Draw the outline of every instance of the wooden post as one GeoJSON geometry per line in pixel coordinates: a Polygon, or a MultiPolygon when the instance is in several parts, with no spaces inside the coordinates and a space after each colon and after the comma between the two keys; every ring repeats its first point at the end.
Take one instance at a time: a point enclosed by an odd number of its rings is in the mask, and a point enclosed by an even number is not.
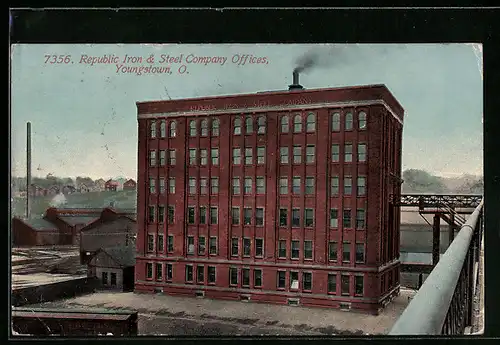
{"type": "Polygon", "coordinates": [[[439,261],[440,255],[440,218],[439,214],[435,214],[434,216],[433,225],[433,238],[432,259],[432,263],[434,267],[439,261]]]}

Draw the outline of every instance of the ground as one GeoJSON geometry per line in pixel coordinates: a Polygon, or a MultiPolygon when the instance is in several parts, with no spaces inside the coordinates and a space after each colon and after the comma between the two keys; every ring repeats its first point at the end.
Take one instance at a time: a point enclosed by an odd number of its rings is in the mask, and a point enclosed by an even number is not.
{"type": "Polygon", "coordinates": [[[148,335],[282,335],[382,334],[386,334],[407,305],[410,298],[416,293],[412,290],[402,289],[400,295],[378,316],[364,314],[352,311],[348,312],[335,309],[296,307],[248,302],[228,301],[161,295],[126,293],[100,292],[65,300],[32,305],[32,307],[125,309],[139,311],[139,334],[148,335]]]}

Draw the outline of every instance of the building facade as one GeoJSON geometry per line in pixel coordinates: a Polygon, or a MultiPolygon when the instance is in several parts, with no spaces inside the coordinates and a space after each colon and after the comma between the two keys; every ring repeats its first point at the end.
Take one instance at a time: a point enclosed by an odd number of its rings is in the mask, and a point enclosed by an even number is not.
{"type": "Polygon", "coordinates": [[[138,145],[137,222],[138,230],[135,291],[163,291],[168,294],[203,295],[207,297],[357,309],[377,312],[399,293],[399,209],[391,204],[391,198],[400,196],[402,127],[404,110],[383,84],[347,88],[299,90],[192,99],[138,103],[139,140],[138,145]]]}

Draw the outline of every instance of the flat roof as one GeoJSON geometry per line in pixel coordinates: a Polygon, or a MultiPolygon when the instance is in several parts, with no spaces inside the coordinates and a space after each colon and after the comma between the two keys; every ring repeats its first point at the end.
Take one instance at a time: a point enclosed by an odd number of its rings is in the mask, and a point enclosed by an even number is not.
{"type": "Polygon", "coordinates": [[[72,280],[79,279],[87,277],[86,275],[77,275],[61,274],[39,273],[34,273],[30,274],[11,274],[11,289],[14,290],[30,287],[36,286],[47,285],[59,282],[72,280]]]}

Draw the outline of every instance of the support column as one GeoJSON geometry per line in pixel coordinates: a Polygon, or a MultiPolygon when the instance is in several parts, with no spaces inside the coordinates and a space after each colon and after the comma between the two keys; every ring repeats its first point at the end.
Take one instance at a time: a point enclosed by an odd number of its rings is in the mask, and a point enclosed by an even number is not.
{"type": "Polygon", "coordinates": [[[433,224],[433,238],[432,259],[432,263],[434,267],[439,261],[440,251],[440,216],[437,214],[434,215],[433,224]]]}
{"type": "MultiPolygon", "coordinates": [[[[449,232],[449,244],[450,246],[453,240],[454,240],[455,222],[455,215],[454,213],[450,213],[450,217],[449,232]]],[[[454,211],[453,207],[452,210],[454,211]]]]}

